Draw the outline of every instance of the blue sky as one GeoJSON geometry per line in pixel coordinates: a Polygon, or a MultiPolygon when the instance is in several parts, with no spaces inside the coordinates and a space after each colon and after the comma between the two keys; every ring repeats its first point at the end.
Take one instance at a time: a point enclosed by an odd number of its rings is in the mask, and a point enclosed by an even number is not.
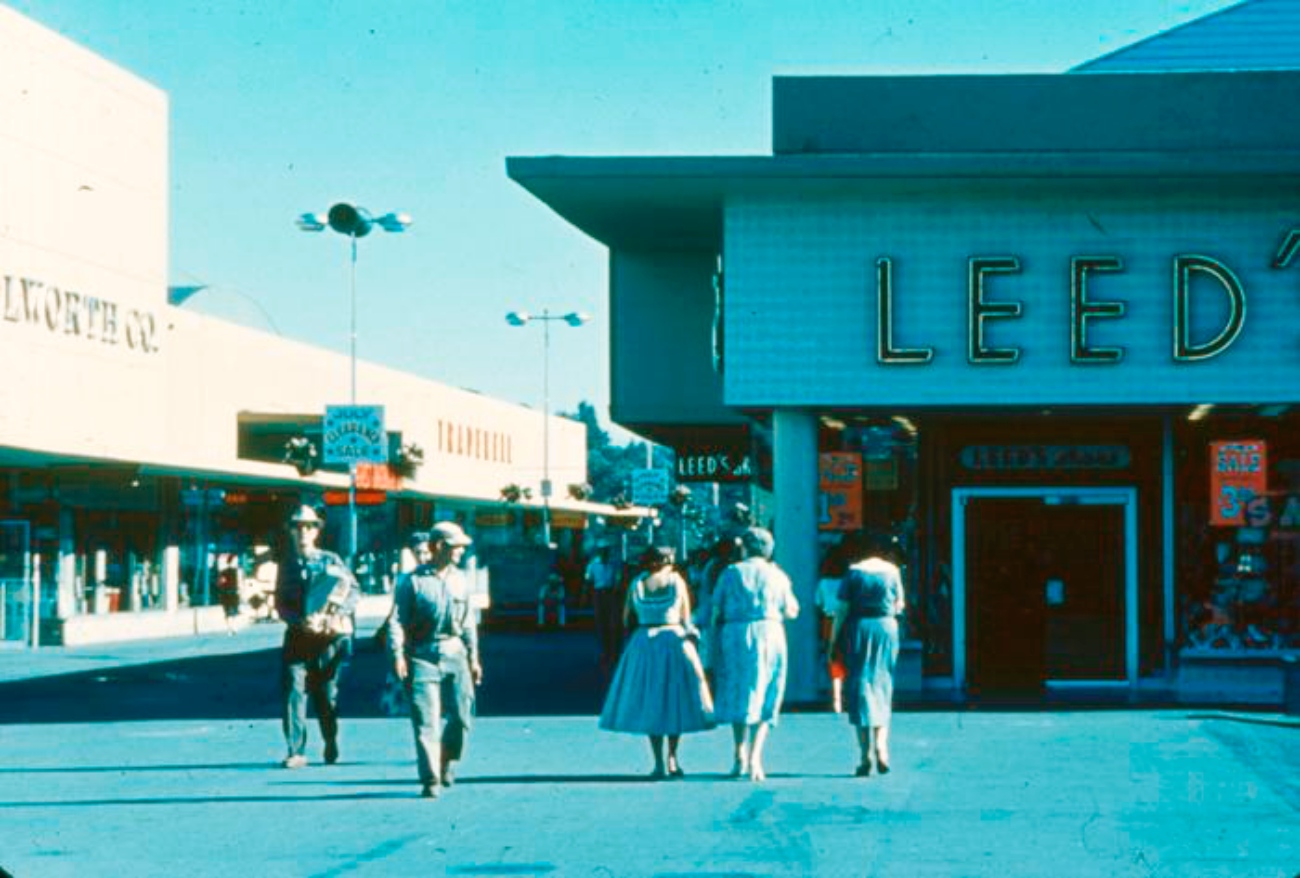
{"type": "MultiPolygon", "coordinates": [[[[276,0],[9,0],[9,5],[168,92],[171,115],[170,283],[210,285],[187,306],[344,352],[348,341],[347,242],[340,235],[303,235],[293,218],[346,199],[378,213],[403,209],[416,219],[407,235],[372,234],[359,245],[359,356],[457,386],[541,407],[541,327],[509,328],[503,318],[509,310],[587,310],[595,320],[582,329],[552,328],[551,407],[569,411],[586,398],[606,417],[609,392],[605,249],[575,231],[505,177],[505,157],[515,155],[660,155],[770,153],[770,83],[772,75],[825,74],[1056,72],[1234,3],[1229,0],[893,0],[754,2],[594,0],[551,2],[276,0]]],[[[339,397],[346,398],[347,375],[339,374],[339,397]]]]}

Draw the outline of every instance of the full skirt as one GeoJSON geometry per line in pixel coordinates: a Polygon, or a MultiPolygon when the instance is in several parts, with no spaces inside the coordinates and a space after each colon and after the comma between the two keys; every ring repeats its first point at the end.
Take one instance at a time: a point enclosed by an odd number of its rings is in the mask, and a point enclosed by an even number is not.
{"type": "Polygon", "coordinates": [[[849,720],[854,725],[860,727],[887,726],[891,720],[895,668],[899,652],[899,637],[897,620],[892,617],[859,619],[845,630],[844,653],[848,673],[844,693],[845,705],[849,720]]]}
{"type": "Polygon", "coordinates": [[[615,671],[599,721],[599,727],[605,730],[645,735],[674,736],[713,728],[713,705],[696,649],[680,625],[637,629],[627,643],[615,671]]]}
{"type": "Polygon", "coordinates": [[[719,627],[715,660],[716,701],[715,718],[718,723],[755,725],[760,722],[776,723],[783,703],[787,669],[787,642],[783,623],[778,620],[758,620],[750,622],[725,623],[719,627]]]}

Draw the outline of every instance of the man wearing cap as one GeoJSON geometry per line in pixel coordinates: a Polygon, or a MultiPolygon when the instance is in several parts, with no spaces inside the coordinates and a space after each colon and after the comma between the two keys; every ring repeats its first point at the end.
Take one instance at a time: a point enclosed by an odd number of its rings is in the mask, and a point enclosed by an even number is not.
{"type": "Polygon", "coordinates": [[[353,616],[359,596],[357,581],[342,559],[336,554],[316,547],[322,523],[314,508],[304,505],[289,519],[294,535],[291,556],[277,571],[275,609],[287,626],[282,651],[284,707],[283,726],[288,752],[283,764],[287,769],[307,766],[307,706],[309,697],[316,711],[324,743],[324,760],[331,765],[338,760],[338,680],[341,669],[351,651],[351,636],[354,630],[353,616]]]}
{"type": "Polygon", "coordinates": [[[470,588],[458,565],[471,539],[454,522],[438,522],[429,533],[429,561],[399,578],[395,591],[388,642],[395,674],[410,686],[412,726],[414,730],[418,771],[424,798],[437,798],[440,786],[450,786],[455,781],[451,763],[461,758],[472,723],[475,687],[481,680],[476,621],[470,598],[470,588]],[[446,708],[446,726],[440,730],[444,704],[446,708]]]}

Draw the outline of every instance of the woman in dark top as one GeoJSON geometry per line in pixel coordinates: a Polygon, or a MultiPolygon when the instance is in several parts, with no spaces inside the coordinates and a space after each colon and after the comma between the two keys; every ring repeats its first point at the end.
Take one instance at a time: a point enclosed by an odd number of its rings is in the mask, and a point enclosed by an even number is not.
{"type": "Polygon", "coordinates": [[[872,754],[874,750],[876,768],[883,774],[890,772],[889,727],[892,714],[893,678],[899,650],[897,615],[905,608],[900,569],[884,555],[882,547],[871,547],[866,557],[850,566],[841,584],[838,604],[830,642],[840,645],[844,653],[848,674],[844,689],[845,705],[850,722],[856,727],[861,759],[855,774],[860,777],[869,776],[872,770],[872,754]]]}

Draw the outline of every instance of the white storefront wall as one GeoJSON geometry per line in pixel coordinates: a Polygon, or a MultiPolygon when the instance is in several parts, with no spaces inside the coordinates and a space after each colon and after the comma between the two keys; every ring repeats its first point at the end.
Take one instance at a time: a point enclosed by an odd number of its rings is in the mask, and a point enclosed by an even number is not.
{"type": "MultiPolygon", "coordinates": [[[[167,305],[168,177],[168,105],[165,93],[37,24],[0,5],[0,372],[0,463],[15,473],[26,467],[121,463],[147,474],[193,477],[209,485],[257,483],[320,488],[346,486],[346,474],[320,472],[304,480],[288,465],[238,458],[240,414],[320,416],[327,405],[348,402],[349,357],[167,305]]],[[[544,422],[541,412],[363,362],[358,364],[358,403],[385,406],[386,427],[424,450],[424,463],[404,488],[427,497],[497,503],[505,485],[516,484],[541,497],[544,422]]],[[[586,427],[552,416],[549,427],[549,467],[558,506],[566,505],[567,485],[586,481],[586,427]]],[[[69,615],[77,548],[72,515],[65,508],[58,525],[59,616],[69,615]]],[[[172,545],[155,560],[166,584],[166,608],[176,610],[177,549],[172,545]]],[[[105,559],[98,550],[89,568],[104,569],[105,559]]],[[[123,498],[115,494],[102,501],[111,508],[123,498]]]]}
{"type": "MultiPolygon", "coordinates": [[[[237,459],[239,412],[313,414],[348,400],[349,359],[343,355],[166,305],[167,247],[168,108],[165,93],[7,8],[0,7],[0,370],[0,446],[51,455],[140,463],[161,468],[292,480],[292,467],[237,459]]],[[[542,413],[367,363],[358,364],[359,403],[385,406],[388,426],[424,449],[426,462],[408,487],[430,494],[496,500],[507,483],[530,487],[539,497],[544,466],[542,413]]],[[[550,469],[559,495],[567,484],[585,481],[585,427],[565,419],[551,418],[550,469]]],[[[338,475],[320,475],[318,481],[339,483],[338,475]]]]}

